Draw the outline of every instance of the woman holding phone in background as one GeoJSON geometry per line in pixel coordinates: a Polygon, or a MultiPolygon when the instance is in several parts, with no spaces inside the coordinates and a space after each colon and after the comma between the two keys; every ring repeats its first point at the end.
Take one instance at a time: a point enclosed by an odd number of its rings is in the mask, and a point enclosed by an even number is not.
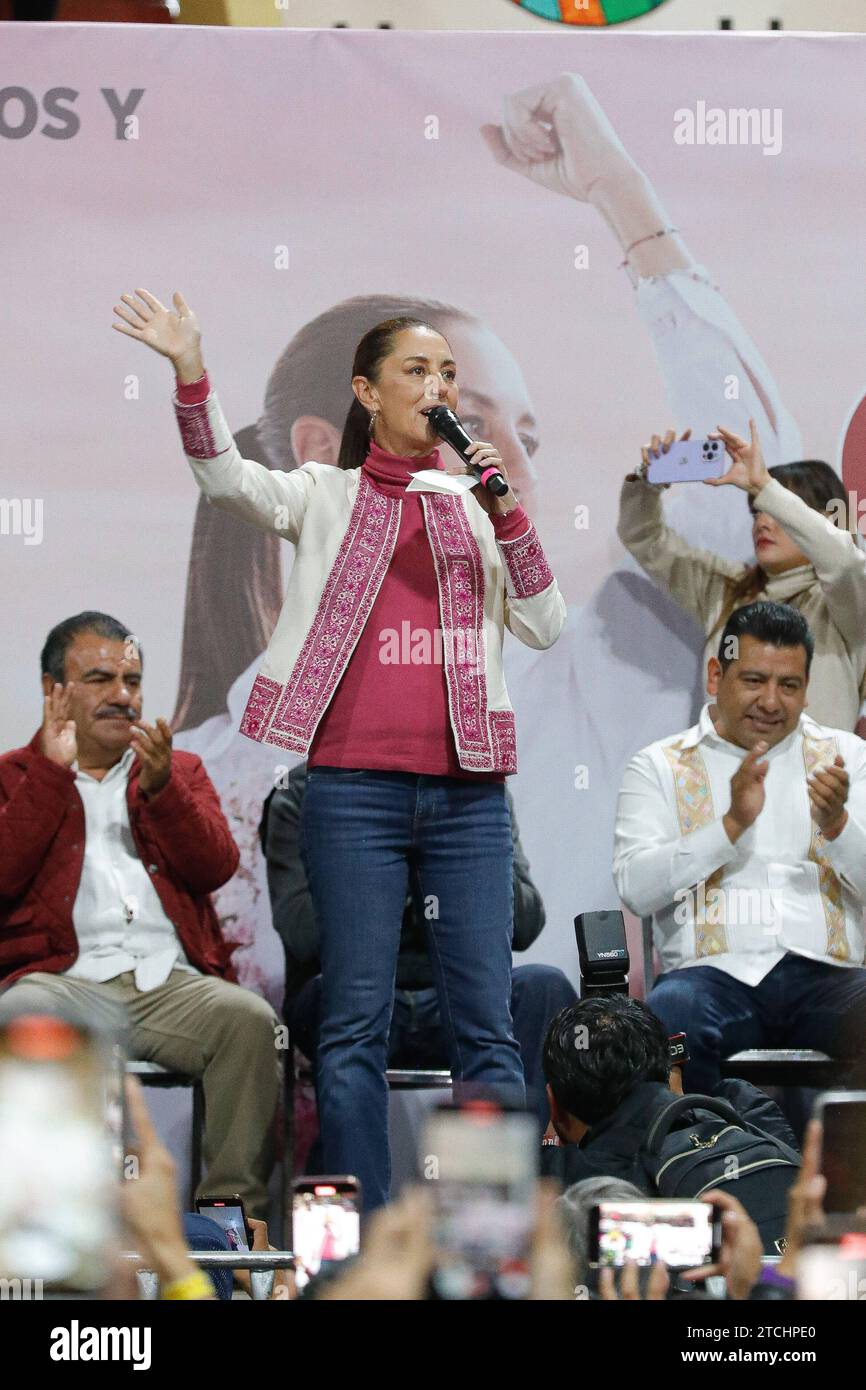
{"type": "Polygon", "coordinates": [[[706,636],[703,664],[715,653],[723,627],[734,608],[762,599],[792,605],[804,614],[816,643],[809,683],[808,707],[811,718],[829,727],[854,729],[866,691],[866,553],[847,530],[834,524],[827,512],[847,515],[848,497],[841,480],[826,462],[810,460],[765,467],[755,422],[751,420],[749,442],[721,427],[709,437],[723,440],[731,465],[721,477],[704,480],[710,486],[734,485],[747,493],[755,552],[755,563],[739,565],[710,551],[694,547],[664,522],[661,493],[669,484],[650,484],[645,477],[653,459],[668,451],[675,440],[674,430],[654,437],[641,451],[642,465],[625,479],[620,496],[619,537],[646,573],[699,623],[706,636]]]}

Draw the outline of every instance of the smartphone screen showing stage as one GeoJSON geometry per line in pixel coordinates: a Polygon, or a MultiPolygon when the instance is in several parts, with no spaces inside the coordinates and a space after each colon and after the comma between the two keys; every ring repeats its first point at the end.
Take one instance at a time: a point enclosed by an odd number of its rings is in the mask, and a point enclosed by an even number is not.
{"type": "Polygon", "coordinates": [[[243,1209],[240,1205],[227,1202],[203,1202],[196,1203],[199,1214],[216,1222],[223,1230],[227,1238],[230,1249],[247,1252],[249,1248],[243,1209]]]}
{"type": "Polygon", "coordinates": [[[601,1266],[620,1268],[628,1259],[643,1267],[662,1262],[670,1268],[696,1268],[708,1263],[713,1252],[715,1211],[712,1205],[696,1201],[636,1201],[600,1202],[597,1209],[597,1253],[591,1251],[591,1258],[601,1266]]]}
{"type": "Polygon", "coordinates": [[[343,1188],[338,1184],[312,1180],[296,1187],[293,1200],[293,1250],[297,1258],[296,1276],[300,1288],[318,1273],[323,1266],[345,1259],[358,1252],[360,1236],[360,1217],[357,1191],[343,1188]]]}

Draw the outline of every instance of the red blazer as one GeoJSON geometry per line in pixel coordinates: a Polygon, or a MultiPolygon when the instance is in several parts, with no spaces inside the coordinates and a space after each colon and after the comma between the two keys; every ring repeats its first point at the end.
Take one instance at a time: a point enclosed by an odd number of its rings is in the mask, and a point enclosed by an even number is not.
{"type": "MultiPolygon", "coordinates": [[[[79,948],[71,917],[84,860],[85,814],[72,769],[64,769],[41,754],[39,731],[28,746],[0,755],[0,989],[31,971],[62,973],[76,961],[79,948]]],[[[140,762],[135,758],[129,772],[127,798],[132,835],[141,859],[151,875],[155,889],[191,963],[204,972],[234,981],[230,945],[224,941],[209,894],[230,879],[239,863],[239,851],[231,835],[215,789],[197,755],[174,750],[170,780],[157,796],[148,801],[139,789],[140,762]]]]}

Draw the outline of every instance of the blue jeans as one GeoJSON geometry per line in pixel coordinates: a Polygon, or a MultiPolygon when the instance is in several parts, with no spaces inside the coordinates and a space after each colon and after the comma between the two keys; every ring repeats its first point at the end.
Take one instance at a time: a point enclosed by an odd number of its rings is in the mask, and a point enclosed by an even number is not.
{"type": "Polygon", "coordinates": [[[711,966],[686,967],[660,975],[645,1001],[661,1020],[669,1033],[685,1031],[691,1060],[684,1069],[684,1089],[708,1094],[720,1080],[720,1060],[740,1050],[765,1047],[796,1047],[817,1049],[836,1056],[855,1057],[863,1045],[863,1018],[866,1011],[866,968],[843,968],[789,953],[755,986],[750,986],[711,966]]]}
{"type": "MultiPolygon", "coordinates": [[[[527,1104],[536,1113],[542,1135],[550,1119],[542,1062],[544,1038],[550,1022],[561,1009],[575,1003],[578,997],[568,978],[556,967],[539,963],[513,967],[511,974],[511,1009],[514,1035],[520,1047],[527,1093],[527,1104]]],[[[448,1050],[440,1019],[438,995],[434,987],[396,991],[388,1045],[387,1062],[389,1067],[435,1069],[448,1066],[448,1050]]],[[[306,983],[285,1009],[293,1041],[308,1060],[315,1066],[318,1045],[321,976],[317,975],[306,983]]],[[[319,1144],[311,1158],[317,1166],[306,1170],[312,1173],[322,1172],[319,1144]]]]}
{"type": "Polygon", "coordinates": [[[428,931],[428,947],[452,1072],[455,1080],[519,1104],[526,1102],[523,1069],[510,1014],[513,905],[511,828],[503,783],[405,773],[309,768],[302,815],[302,850],[321,937],[322,987],[317,1079],[324,1166],[329,1173],[352,1173],[361,1180],[366,1211],[388,1201],[390,1178],[386,1068],[401,925],[408,888],[410,862],[416,865],[428,931]]]}

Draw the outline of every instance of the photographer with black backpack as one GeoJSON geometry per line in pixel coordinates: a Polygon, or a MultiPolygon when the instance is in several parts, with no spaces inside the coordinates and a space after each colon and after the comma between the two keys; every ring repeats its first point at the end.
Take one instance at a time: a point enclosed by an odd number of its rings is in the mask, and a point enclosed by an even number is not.
{"type": "Polygon", "coordinates": [[[783,1114],[767,1096],[745,1081],[725,1081],[714,1096],[680,1095],[670,1086],[671,1058],[669,1044],[663,1025],[645,1004],[621,994],[585,998],[559,1012],[548,1029],[544,1049],[544,1069],[554,1137],[545,1139],[541,1170],[568,1185],[593,1176],[619,1177],[633,1183],[648,1196],[694,1198],[714,1188],[735,1194],[758,1228],[767,1254],[778,1254],[785,1231],[787,1192],[797,1175],[801,1158],[783,1114]]]}

